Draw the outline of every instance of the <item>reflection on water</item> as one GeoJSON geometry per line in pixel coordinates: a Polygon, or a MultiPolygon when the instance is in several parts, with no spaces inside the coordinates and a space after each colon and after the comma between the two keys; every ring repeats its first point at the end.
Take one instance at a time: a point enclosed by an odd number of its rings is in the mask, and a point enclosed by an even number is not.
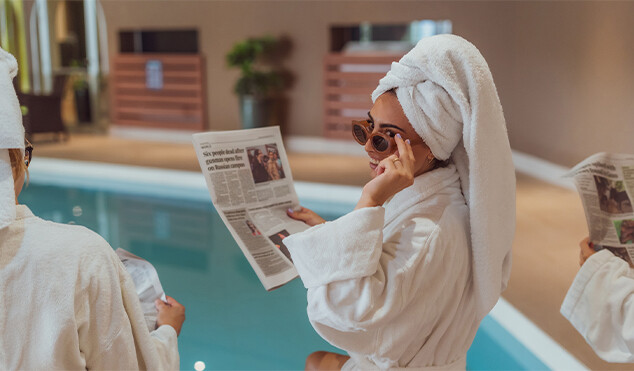
{"type": "Polygon", "coordinates": [[[320,339],[310,326],[305,313],[306,302],[305,291],[299,278],[281,288],[267,293],[209,201],[201,202],[153,198],[77,189],[31,185],[20,196],[20,202],[29,206],[34,213],[42,218],[62,223],[72,223],[88,227],[103,236],[114,248],[121,247],[150,261],[157,269],[166,293],[183,303],[187,309],[187,318],[179,340],[182,369],[194,369],[195,362],[203,362],[206,369],[301,369],[308,354],[316,350],[337,350],[320,339]]]}
{"type": "Polygon", "coordinates": [[[178,202],[150,199],[141,199],[137,197],[115,196],[110,195],[107,211],[111,225],[116,225],[117,233],[117,244],[124,249],[129,249],[155,263],[162,263],[182,268],[196,269],[206,271],[209,267],[209,245],[213,243],[212,233],[213,219],[217,219],[217,214],[211,212],[211,208],[208,204],[201,207],[194,205],[184,205],[178,202]]]}

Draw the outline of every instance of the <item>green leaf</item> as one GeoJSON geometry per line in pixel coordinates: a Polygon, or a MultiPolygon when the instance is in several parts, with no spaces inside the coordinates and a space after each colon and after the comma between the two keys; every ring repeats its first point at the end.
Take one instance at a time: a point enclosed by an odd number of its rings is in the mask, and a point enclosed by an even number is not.
{"type": "Polygon", "coordinates": [[[231,67],[235,67],[240,69],[241,75],[236,84],[234,90],[237,94],[246,95],[266,96],[283,87],[282,78],[279,72],[270,69],[266,70],[261,70],[264,68],[262,58],[274,51],[275,47],[277,46],[278,40],[270,35],[258,38],[250,38],[236,43],[226,56],[227,64],[231,67]],[[260,69],[255,68],[258,61],[257,65],[260,69]]]}

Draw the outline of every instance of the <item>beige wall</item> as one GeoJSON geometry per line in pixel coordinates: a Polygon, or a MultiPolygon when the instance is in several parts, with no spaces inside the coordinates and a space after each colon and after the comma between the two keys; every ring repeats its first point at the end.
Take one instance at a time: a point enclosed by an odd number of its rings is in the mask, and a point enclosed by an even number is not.
{"type": "Polygon", "coordinates": [[[606,151],[634,153],[634,8],[634,2],[586,2],[578,3],[518,4],[516,13],[512,64],[502,68],[512,78],[499,88],[505,108],[513,147],[565,165],[571,165],[595,152],[606,151]]]}
{"type": "Polygon", "coordinates": [[[238,103],[231,90],[238,73],[226,68],[224,56],[236,41],[247,37],[268,34],[289,36],[294,44],[293,52],[285,64],[296,76],[295,86],[287,93],[290,101],[288,135],[321,135],[322,100],[321,95],[321,61],[328,49],[329,25],[367,21],[376,23],[407,22],[418,19],[452,19],[455,33],[468,39],[478,46],[491,67],[505,111],[512,147],[564,165],[571,165],[596,151],[634,152],[630,143],[634,137],[634,62],[634,2],[534,2],[312,1],[129,1],[102,1],[108,25],[110,54],[116,53],[118,46],[118,31],[122,29],[195,27],[199,29],[201,51],[207,57],[209,128],[216,130],[239,128],[238,103]]]}

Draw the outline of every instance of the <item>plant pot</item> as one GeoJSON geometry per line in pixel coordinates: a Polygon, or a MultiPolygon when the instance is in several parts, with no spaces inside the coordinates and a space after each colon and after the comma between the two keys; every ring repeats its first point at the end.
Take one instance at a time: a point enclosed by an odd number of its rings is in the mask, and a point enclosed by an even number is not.
{"type": "Polygon", "coordinates": [[[267,126],[270,121],[271,104],[272,100],[269,98],[252,96],[250,95],[240,95],[240,112],[243,130],[244,129],[263,127],[267,126]]]}
{"type": "Polygon", "coordinates": [[[75,88],[74,93],[77,114],[77,118],[80,124],[90,124],[92,120],[91,115],[90,93],[87,87],[83,88],[75,88]]]}

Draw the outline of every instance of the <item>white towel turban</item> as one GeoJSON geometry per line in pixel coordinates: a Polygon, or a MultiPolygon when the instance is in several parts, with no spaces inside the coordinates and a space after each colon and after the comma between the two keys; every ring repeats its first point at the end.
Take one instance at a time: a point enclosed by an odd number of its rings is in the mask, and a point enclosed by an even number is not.
{"type": "Polygon", "coordinates": [[[0,48],[0,230],[13,222],[16,216],[14,181],[8,149],[11,148],[18,148],[24,150],[24,131],[21,112],[17,97],[12,82],[13,79],[17,73],[17,62],[13,56],[0,48]]]}
{"type": "Polygon", "coordinates": [[[457,167],[461,180],[462,189],[470,212],[473,282],[478,301],[478,315],[482,319],[498,301],[500,293],[506,288],[510,273],[512,243],[515,227],[515,175],[503,112],[491,73],[485,60],[476,47],[462,38],[454,35],[439,35],[422,39],[415,47],[398,62],[394,62],[386,76],[382,78],[372,96],[373,102],[384,92],[394,89],[404,112],[413,127],[430,148],[435,157],[441,160],[451,159],[457,167]]]}

